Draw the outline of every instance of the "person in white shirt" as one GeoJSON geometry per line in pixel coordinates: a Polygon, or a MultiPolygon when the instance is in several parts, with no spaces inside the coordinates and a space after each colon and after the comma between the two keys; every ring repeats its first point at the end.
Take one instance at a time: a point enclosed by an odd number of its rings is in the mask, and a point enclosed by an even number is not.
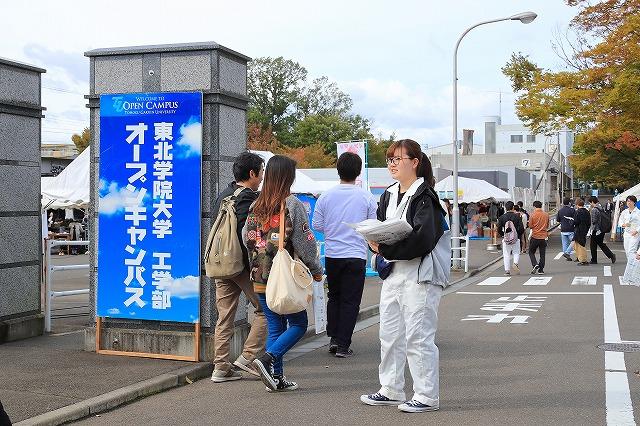
{"type": "Polygon", "coordinates": [[[636,208],[637,199],[635,196],[631,195],[626,198],[627,207],[620,215],[618,225],[624,229],[624,249],[628,259],[635,257],[639,247],[640,241],[640,209],[636,208]]]}

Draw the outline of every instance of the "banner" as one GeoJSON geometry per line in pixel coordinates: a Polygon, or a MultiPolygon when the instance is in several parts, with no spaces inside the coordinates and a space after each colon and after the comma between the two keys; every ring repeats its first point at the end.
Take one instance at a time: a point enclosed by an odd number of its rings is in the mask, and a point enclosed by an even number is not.
{"type": "Polygon", "coordinates": [[[198,92],[188,93],[141,93],[100,96],[100,168],[99,175],[97,315],[105,317],[184,322],[194,323],[199,321],[200,291],[200,212],[202,125],[202,94],[198,92]]]}
{"type": "Polygon", "coordinates": [[[368,191],[369,189],[368,175],[367,158],[367,141],[352,141],[350,142],[341,142],[337,143],[337,154],[338,158],[345,152],[351,152],[357,154],[361,158],[362,162],[362,172],[360,176],[356,179],[356,184],[362,188],[368,191]]]}

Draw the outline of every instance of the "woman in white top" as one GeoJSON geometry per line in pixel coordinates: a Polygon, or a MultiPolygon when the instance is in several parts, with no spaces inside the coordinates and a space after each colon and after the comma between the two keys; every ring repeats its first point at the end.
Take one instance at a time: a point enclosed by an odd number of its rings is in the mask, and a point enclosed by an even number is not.
{"type": "Polygon", "coordinates": [[[640,242],[640,209],[636,208],[637,199],[635,196],[631,195],[626,198],[627,208],[621,213],[618,222],[618,226],[622,227],[624,231],[624,248],[628,259],[635,258],[640,242]]]}

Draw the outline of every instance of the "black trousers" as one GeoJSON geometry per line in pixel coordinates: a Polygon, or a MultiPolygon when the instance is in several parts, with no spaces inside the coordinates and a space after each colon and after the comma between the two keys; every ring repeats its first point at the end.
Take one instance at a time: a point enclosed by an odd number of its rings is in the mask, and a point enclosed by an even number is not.
{"type": "Polygon", "coordinates": [[[540,271],[544,271],[547,241],[543,239],[539,239],[531,238],[530,240],[529,251],[528,251],[532,266],[538,265],[540,271]],[[540,252],[540,259],[538,262],[536,259],[535,253],[538,248],[540,252]]]}
{"type": "Polygon", "coordinates": [[[0,426],[11,426],[12,423],[11,422],[8,416],[3,407],[1,401],[0,403],[0,426]]]}
{"type": "Polygon", "coordinates": [[[605,233],[601,233],[598,235],[592,235],[590,240],[591,262],[597,262],[597,248],[599,247],[610,260],[613,256],[613,254],[607,245],[604,243],[605,233]]]}
{"type": "Polygon", "coordinates": [[[332,258],[326,257],[325,266],[327,276],[328,288],[327,319],[327,334],[341,348],[349,348],[353,332],[359,311],[364,286],[366,267],[366,260],[357,258],[332,258]]]}

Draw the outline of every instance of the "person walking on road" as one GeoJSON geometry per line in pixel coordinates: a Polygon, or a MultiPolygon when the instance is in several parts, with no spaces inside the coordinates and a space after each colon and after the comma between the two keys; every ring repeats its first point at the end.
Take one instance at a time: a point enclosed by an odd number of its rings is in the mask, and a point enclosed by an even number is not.
{"type": "Polygon", "coordinates": [[[539,201],[534,201],[533,206],[535,211],[531,214],[530,221],[530,227],[532,231],[528,252],[532,265],[532,269],[531,274],[544,274],[546,250],[548,236],[549,218],[549,214],[542,209],[542,203],[539,201]],[[537,261],[535,253],[538,249],[540,253],[540,257],[537,261]]]}
{"type": "Polygon", "coordinates": [[[508,211],[503,215],[498,218],[498,223],[497,227],[499,235],[503,238],[503,242],[502,246],[503,252],[503,258],[505,270],[505,275],[511,275],[511,258],[513,258],[514,273],[519,274],[520,242],[520,236],[525,232],[521,216],[515,211],[515,207],[513,201],[508,201],[505,206],[508,211]]]}
{"type": "MultiPolygon", "coordinates": [[[[218,317],[215,329],[214,354],[214,369],[211,380],[217,383],[241,379],[242,375],[233,369],[233,365],[254,376],[259,377],[258,373],[252,365],[252,361],[264,351],[267,327],[265,318],[252,284],[249,279],[249,266],[246,248],[240,243],[242,251],[245,268],[240,274],[232,278],[215,280],[216,292],[216,308],[218,312],[218,317]],[[255,308],[255,316],[252,322],[250,331],[240,356],[231,364],[229,359],[231,337],[233,337],[235,318],[238,305],[242,292],[255,308]]],[[[235,180],[221,193],[214,204],[213,217],[217,217],[222,201],[227,197],[237,193],[234,203],[237,222],[237,237],[242,243],[242,232],[250,206],[258,197],[257,191],[262,180],[264,169],[264,160],[255,153],[244,152],[237,157],[233,164],[233,172],[235,180]]]]}
{"type": "Polygon", "coordinates": [[[265,294],[273,260],[278,251],[279,239],[283,239],[284,247],[292,256],[297,255],[304,264],[308,267],[316,283],[323,279],[323,270],[320,264],[314,235],[309,225],[307,212],[302,202],[290,193],[290,189],[295,179],[296,162],[286,156],[276,155],[270,159],[266,168],[262,191],[250,209],[243,232],[243,240],[247,247],[250,266],[250,278],[267,320],[268,332],[265,353],[253,361],[267,390],[274,392],[294,390],[298,388],[297,383],[287,380],[283,371],[283,357],[305,334],[308,324],[308,319],[306,310],[291,314],[282,315],[271,311],[267,305],[265,294]],[[280,235],[280,225],[281,217],[284,222],[284,235],[280,235]]]}
{"type": "Polygon", "coordinates": [[[521,251],[522,254],[527,253],[528,247],[528,239],[526,233],[526,231],[529,226],[529,216],[528,212],[524,209],[524,205],[522,201],[518,201],[515,206],[515,211],[521,216],[521,220],[524,228],[524,232],[520,235],[521,251]]]}
{"type": "Polygon", "coordinates": [[[608,258],[614,263],[616,262],[616,256],[604,242],[605,234],[611,231],[611,223],[610,218],[605,216],[607,214],[600,205],[596,196],[590,196],[589,201],[591,208],[590,212],[591,216],[591,227],[589,231],[590,238],[591,264],[597,264],[597,248],[599,247],[608,258]],[[608,229],[606,229],[607,221],[608,220],[608,229]]]}
{"type": "Polygon", "coordinates": [[[383,282],[380,304],[380,325],[381,361],[379,367],[379,378],[381,386],[378,392],[361,396],[361,401],[369,406],[394,405],[400,410],[413,413],[439,410],[439,350],[435,343],[438,307],[443,290],[442,286],[422,281],[419,269],[423,258],[432,252],[444,231],[444,212],[433,188],[435,181],[431,164],[426,154],[422,153],[419,144],[412,140],[405,139],[394,142],[387,151],[387,165],[392,178],[397,181],[382,194],[377,212],[378,220],[383,221],[389,218],[402,218],[414,229],[404,240],[389,245],[368,242],[372,250],[389,260],[394,260],[391,272],[383,282]],[[407,361],[413,381],[414,396],[405,403],[405,365],[407,361]]]}
{"type": "Polygon", "coordinates": [[[635,258],[640,242],[640,209],[636,208],[637,199],[635,196],[631,195],[626,198],[627,207],[620,215],[618,225],[624,229],[624,249],[628,260],[629,259],[635,258]]]}
{"type": "Polygon", "coordinates": [[[561,238],[563,250],[563,257],[569,261],[573,261],[571,254],[573,253],[572,244],[574,236],[574,223],[575,209],[570,206],[570,198],[563,198],[563,207],[558,212],[556,218],[557,222],[560,223],[561,231],[561,238]]]}
{"type": "Polygon", "coordinates": [[[367,219],[376,219],[377,204],[371,193],[354,184],[362,169],[362,160],[356,153],[344,152],[337,161],[337,169],[340,180],[340,184],[330,189],[319,197],[315,207],[312,224],[315,230],[323,233],[325,237],[325,266],[328,288],[327,319],[327,334],[330,338],[329,352],[340,358],[345,358],[353,355],[350,345],[358,314],[364,288],[368,247],[363,237],[345,224],[362,222],[367,219]]]}
{"type": "Polygon", "coordinates": [[[574,234],[573,238],[576,255],[578,259],[578,265],[583,266],[589,265],[587,258],[586,244],[587,240],[587,235],[591,225],[591,220],[589,212],[585,207],[585,203],[583,199],[578,199],[576,202],[577,209],[574,218],[574,234]]]}

